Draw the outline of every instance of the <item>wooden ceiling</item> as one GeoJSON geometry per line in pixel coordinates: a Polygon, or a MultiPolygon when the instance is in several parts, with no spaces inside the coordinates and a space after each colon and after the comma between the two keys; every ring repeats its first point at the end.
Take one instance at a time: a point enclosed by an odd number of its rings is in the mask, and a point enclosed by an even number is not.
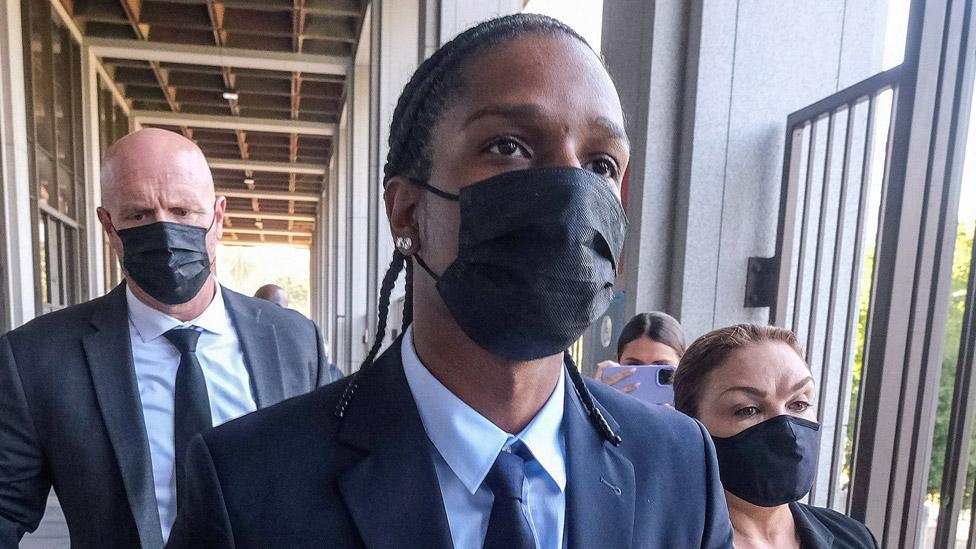
{"type": "Polygon", "coordinates": [[[196,141],[210,162],[218,192],[229,196],[224,241],[228,243],[280,243],[310,245],[314,218],[333,146],[333,136],[344,97],[346,69],[351,65],[367,0],[61,0],[135,113],[143,118],[142,127],[160,127],[179,132],[196,141]]]}

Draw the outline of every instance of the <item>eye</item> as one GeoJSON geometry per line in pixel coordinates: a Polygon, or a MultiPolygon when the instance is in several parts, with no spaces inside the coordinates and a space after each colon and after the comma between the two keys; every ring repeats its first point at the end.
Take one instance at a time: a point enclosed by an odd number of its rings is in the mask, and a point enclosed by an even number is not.
{"type": "Polygon", "coordinates": [[[736,410],[734,413],[737,417],[744,418],[749,418],[754,416],[760,413],[759,407],[754,406],[746,406],[736,410]]]}
{"type": "Polygon", "coordinates": [[[141,213],[136,213],[130,216],[131,220],[140,221],[144,219],[145,219],[145,214],[141,213]]]}
{"type": "Polygon", "coordinates": [[[605,158],[598,158],[590,162],[582,167],[608,179],[618,179],[619,171],[616,164],[612,159],[604,157],[605,158]]]}
{"type": "Polygon", "coordinates": [[[530,156],[525,147],[517,141],[511,138],[501,138],[491,143],[488,148],[488,152],[499,155],[520,158],[529,158],[530,156]]]}
{"type": "Polygon", "coordinates": [[[806,411],[812,407],[812,404],[804,401],[796,401],[792,403],[787,407],[792,411],[798,413],[802,413],[806,411]]]}
{"type": "Polygon", "coordinates": [[[186,209],[182,208],[175,208],[171,210],[173,214],[179,217],[183,217],[187,216],[189,212],[186,209]]]}

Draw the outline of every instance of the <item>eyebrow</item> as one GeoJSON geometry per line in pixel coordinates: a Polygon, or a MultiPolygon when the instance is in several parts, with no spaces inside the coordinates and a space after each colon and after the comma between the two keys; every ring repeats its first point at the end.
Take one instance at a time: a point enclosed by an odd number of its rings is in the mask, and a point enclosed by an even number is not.
{"type": "Polygon", "coordinates": [[[495,104],[483,108],[476,111],[466,119],[463,125],[466,126],[480,118],[491,116],[495,116],[514,119],[539,119],[543,117],[542,109],[536,105],[532,104],[495,104]]]}
{"type": "MultiPolygon", "coordinates": [[[[761,398],[765,398],[767,393],[753,387],[745,386],[736,386],[725,389],[720,396],[722,396],[727,393],[737,391],[742,392],[761,398]]],[[[790,389],[790,392],[796,392],[807,385],[813,383],[813,379],[812,376],[808,376],[796,384],[790,389]]]]}
{"type": "Polygon", "coordinates": [[[590,124],[594,126],[597,126],[607,131],[612,138],[621,141],[629,151],[631,148],[631,143],[623,127],[616,122],[604,116],[599,116],[591,119],[590,124]]]}

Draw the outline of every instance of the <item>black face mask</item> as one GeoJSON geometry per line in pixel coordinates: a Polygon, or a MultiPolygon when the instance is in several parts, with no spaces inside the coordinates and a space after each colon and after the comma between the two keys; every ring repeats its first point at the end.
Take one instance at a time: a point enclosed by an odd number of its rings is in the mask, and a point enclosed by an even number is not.
{"type": "Polygon", "coordinates": [[[508,172],[463,188],[459,195],[452,195],[424,183],[414,182],[440,197],[460,202],[460,223],[457,259],[439,277],[416,255],[418,264],[436,280],[436,289],[464,333],[484,349],[508,360],[531,360],[563,352],[606,310],[612,299],[616,269],[622,250],[627,221],[623,208],[605,178],[580,168],[551,167],[508,172]]]}
{"type": "Polygon", "coordinates": [[[820,424],[790,415],[781,415],[762,422],[728,438],[713,437],[719,465],[721,479],[725,489],[744,500],[761,507],[775,507],[799,500],[811,490],[816,473],[820,439],[820,424]]]}
{"type": "Polygon", "coordinates": [[[213,225],[212,220],[211,227],[205,228],[170,222],[158,222],[116,231],[123,245],[123,265],[128,274],[139,287],[159,302],[169,305],[186,303],[195,297],[206,281],[211,271],[211,263],[207,249],[206,236],[213,225]]]}

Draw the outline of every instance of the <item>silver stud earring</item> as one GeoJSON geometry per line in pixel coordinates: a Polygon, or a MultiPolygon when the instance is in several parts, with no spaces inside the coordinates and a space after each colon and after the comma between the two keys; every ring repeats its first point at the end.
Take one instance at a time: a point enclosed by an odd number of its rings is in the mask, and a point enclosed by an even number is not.
{"type": "Polygon", "coordinates": [[[396,247],[403,252],[409,251],[413,246],[413,242],[410,237],[402,236],[398,236],[395,240],[396,247]]]}

